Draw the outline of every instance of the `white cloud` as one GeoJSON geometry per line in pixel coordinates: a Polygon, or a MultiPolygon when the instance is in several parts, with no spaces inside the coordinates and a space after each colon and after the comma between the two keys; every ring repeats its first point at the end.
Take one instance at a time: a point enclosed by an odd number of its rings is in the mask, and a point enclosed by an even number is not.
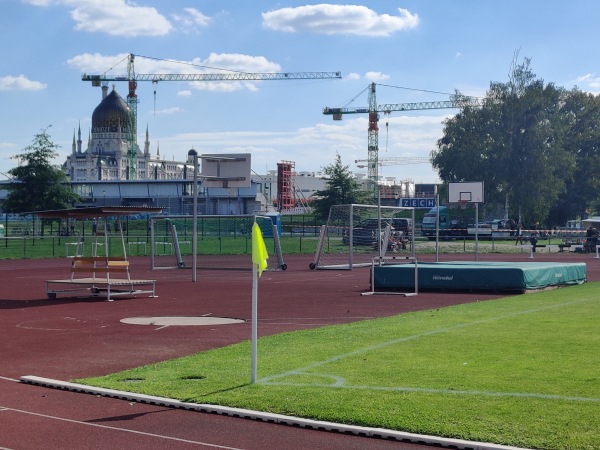
{"type": "Polygon", "coordinates": [[[75,29],[79,31],[98,32],[116,36],[160,36],[168,34],[173,28],[169,21],[153,7],[140,6],[131,1],[125,0],[22,0],[32,5],[45,7],[56,5],[63,5],[71,9],[70,14],[75,23],[75,29]]]}
{"type": "Polygon", "coordinates": [[[195,8],[184,8],[182,13],[177,14],[172,14],[172,17],[175,22],[177,22],[179,29],[185,31],[195,31],[197,26],[204,27],[208,26],[212,19],[203,14],[195,8]]]}
{"type": "Polygon", "coordinates": [[[264,56],[254,56],[242,54],[230,53],[211,53],[208,58],[200,63],[209,67],[242,71],[249,72],[277,72],[281,71],[281,66],[276,63],[268,61],[264,56]]]}
{"type": "Polygon", "coordinates": [[[257,91],[256,82],[227,81],[216,82],[212,82],[196,81],[189,84],[197,90],[213,92],[233,92],[241,90],[257,91]]]}
{"type": "MultiPolygon", "coordinates": [[[[136,74],[228,74],[233,72],[266,73],[281,72],[281,65],[270,61],[264,57],[231,53],[211,53],[206,59],[196,58],[189,61],[157,60],[140,57],[136,57],[134,61],[136,74]]],[[[127,72],[127,62],[129,55],[125,53],[110,56],[97,53],[84,53],[70,59],[66,62],[70,67],[86,74],[106,74],[110,76],[125,76],[127,72]]],[[[193,88],[200,90],[218,91],[257,90],[257,81],[225,81],[221,82],[215,81],[189,82],[193,88]]],[[[186,96],[191,95],[191,91],[184,90],[177,95],[186,96]]]]}
{"type": "Polygon", "coordinates": [[[345,78],[349,80],[358,80],[361,78],[360,74],[354,72],[350,72],[345,78]]]}
{"type": "Polygon", "coordinates": [[[155,111],[156,114],[163,115],[170,115],[179,113],[184,111],[182,108],[178,107],[172,107],[170,108],[166,108],[158,110],[155,111]]]}
{"type": "Polygon", "coordinates": [[[590,80],[594,79],[594,74],[589,73],[581,76],[578,76],[576,79],[577,82],[587,82],[590,80]]]}
{"type": "Polygon", "coordinates": [[[387,14],[379,14],[365,6],[355,5],[318,4],[284,8],[263,13],[263,26],[273,30],[287,32],[311,32],[330,35],[337,34],[368,36],[389,36],[395,32],[416,27],[419,22],[418,16],[405,9],[399,8],[399,14],[395,16],[387,14]]]}
{"type": "MultiPolygon", "coordinates": [[[[341,155],[343,164],[348,165],[356,172],[355,160],[365,160],[368,156],[368,114],[347,117],[342,121],[330,121],[309,126],[297,128],[292,127],[287,131],[265,129],[260,131],[229,131],[186,133],[160,137],[161,148],[186,148],[197,143],[202,143],[198,151],[214,153],[231,153],[252,151],[252,168],[258,173],[265,173],[265,167],[273,168],[274,161],[296,161],[296,170],[317,172],[334,162],[336,153],[341,155]]],[[[436,142],[443,134],[442,121],[450,114],[439,114],[414,116],[399,112],[388,118],[389,126],[380,121],[379,144],[379,157],[415,156],[428,157],[436,142]]],[[[438,178],[428,163],[406,167],[385,167],[379,172],[386,175],[397,174],[401,178],[412,178],[418,182],[437,182],[438,178]]]]}
{"type": "MultiPolygon", "coordinates": [[[[187,61],[161,60],[140,57],[136,57],[134,62],[137,74],[153,74],[157,73],[186,74],[217,73],[231,71],[256,72],[281,72],[281,66],[268,60],[264,57],[232,53],[212,53],[205,59],[197,58],[187,61]]],[[[103,55],[99,53],[83,53],[68,60],[67,64],[71,67],[86,73],[103,73],[112,68],[114,75],[121,75],[126,74],[127,61],[129,54],[125,53],[113,55],[103,55]]]]}
{"type": "Polygon", "coordinates": [[[0,91],[14,91],[19,90],[21,91],[25,90],[29,91],[40,90],[44,89],[48,86],[46,84],[36,81],[29,80],[26,76],[22,75],[16,76],[10,76],[0,77],[0,91]]]}
{"type": "Polygon", "coordinates": [[[57,2],[54,0],[22,0],[24,3],[29,4],[36,6],[48,6],[57,2]]]}
{"type": "Polygon", "coordinates": [[[390,78],[390,76],[379,72],[370,71],[365,74],[365,78],[373,82],[378,81],[386,80],[390,78]]]}
{"type": "MultiPolygon", "coordinates": [[[[71,9],[70,14],[76,24],[75,29],[79,31],[98,32],[116,36],[162,36],[171,32],[173,27],[169,20],[154,7],[142,6],[130,0],[20,0],[34,6],[45,7],[63,5],[71,9]]],[[[171,14],[172,20],[178,24],[178,29],[186,32],[193,31],[198,27],[206,27],[211,22],[211,18],[204,15],[197,9],[192,7],[182,8],[182,12],[171,14]]]]}
{"type": "Polygon", "coordinates": [[[576,83],[587,87],[590,89],[584,89],[579,87],[584,90],[589,91],[596,93],[600,91],[600,78],[594,74],[589,73],[584,75],[583,75],[576,78],[576,83]]]}
{"type": "Polygon", "coordinates": [[[183,91],[178,91],[177,94],[178,96],[187,97],[188,97],[192,95],[192,91],[190,90],[181,90],[183,91]]]}
{"type": "Polygon", "coordinates": [[[109,69],[117,67],[115,70],[119,72],[111,72],[112,75],[122,75],[126,74],[126,65],[128,54],[124,53],[111,56],[104,55],[97,53],[84,53],[67,60],[67,64],[72,68],[79,70],[80,72],[92,74],[103,74],[109,69]]]}

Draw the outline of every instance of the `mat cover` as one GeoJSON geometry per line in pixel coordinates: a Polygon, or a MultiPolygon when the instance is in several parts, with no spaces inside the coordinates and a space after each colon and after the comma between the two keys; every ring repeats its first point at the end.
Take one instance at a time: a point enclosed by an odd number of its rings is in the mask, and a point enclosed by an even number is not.
{"type": "MultiPolygon", "coordinates": [[[[518,262],[475,262],[453,261],[434,263],[418,263],[418,289],[453,290],[494,290],[523,291],[541,289],[552,286],[580,284],[586,282],[586,263],[518,262]]],[[[373,270],[374,289],[414,289],[415,281],[415,263],[406,264],[375,266],[373,270]]]]}

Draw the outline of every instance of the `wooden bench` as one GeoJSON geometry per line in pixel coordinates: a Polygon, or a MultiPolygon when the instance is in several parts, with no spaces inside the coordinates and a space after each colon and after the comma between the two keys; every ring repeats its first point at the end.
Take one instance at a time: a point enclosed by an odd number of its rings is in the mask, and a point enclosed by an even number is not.
{"type": "Polygon", "coordinates": [[[156,297],[155,280],[142,280],[130,278],[129,263],[126,259],[97,256],[87,257],[77,256],[72,258],[70,279],[46,280],[47,297],[54,300],[59,293],[86,293],[95,297],[105,296],[107,301],[112,301],[112,297],[126,295],[147,294],[151,297],[156,297]],[[66,289],[59,286],[71,285],[66,289]]]}

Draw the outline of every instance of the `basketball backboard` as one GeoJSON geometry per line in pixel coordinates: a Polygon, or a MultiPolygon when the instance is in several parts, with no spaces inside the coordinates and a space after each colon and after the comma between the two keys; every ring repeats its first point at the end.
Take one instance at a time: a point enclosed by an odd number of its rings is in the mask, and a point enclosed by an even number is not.
{"type": "Polygon", "coordinates": [[[239,154],[205,154],[198,156],[201,160],[201,170],[200,177],[202,180],[202,186],[212,188],[242,188],[251,186],[251,153],[241,153],[239,154]]]}
{"type": "Polygon", "coordinates": [[[472,203],[484,203],[484,182],[459,182],[457,183],[449,183],[448,187],[449,203],[459,203],[463,202],[472,203]]]}

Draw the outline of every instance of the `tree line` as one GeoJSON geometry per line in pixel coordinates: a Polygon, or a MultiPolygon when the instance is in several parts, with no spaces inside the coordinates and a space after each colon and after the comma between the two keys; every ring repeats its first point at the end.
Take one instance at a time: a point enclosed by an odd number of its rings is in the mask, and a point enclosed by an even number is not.
{"type": "Polygon", "coordinates": [[[564,226],[567,220],[582,217],[589,211],[598,210],[600,177],[600,96],[574,89],[568,90],[550,83],[545,83],[532,72],[530,59],[524,59],[521,64],[514,64],[507,83],[492,82],[484,100],[484,107],[471,107],[467,102],[457,115],[444,121],[444,133],[431,155],[432,164],[443,182],[483,181],[485,186],[485,203],[508,208],[510,218],[520,218],[523,224],[541,223],[547,226],[564,226]]]}
{"type": "MultiPolygon", "coordinates": [[[[445,185],[451,182],[484,182],[486,210],[504,209],[510,218],[526,226],[539,223],[545,227],[564,226],[567,220],[583,217],[590,212],[600,212],[600,96],[574,88],[570,90],[545,82],[533,73],[530,59],[526,58],[519,65],[514,61],[507,83],[491,82],[482,106],[474,106],[466,97],[458,114],[444,121],[443,135],[430,155],[432,165],[445,185]]],[[[323,169],[329,177],[326,189],[317,192],[316,214],[326,219],[331,205],[349,203],[373,203],[374,199],[353,177],[348,167],[342,164],[340,156],[336,155],[336,161],[323,169]]],[[[456,100],[459,105],[462,94],[456,93],[456,100]]]]}

